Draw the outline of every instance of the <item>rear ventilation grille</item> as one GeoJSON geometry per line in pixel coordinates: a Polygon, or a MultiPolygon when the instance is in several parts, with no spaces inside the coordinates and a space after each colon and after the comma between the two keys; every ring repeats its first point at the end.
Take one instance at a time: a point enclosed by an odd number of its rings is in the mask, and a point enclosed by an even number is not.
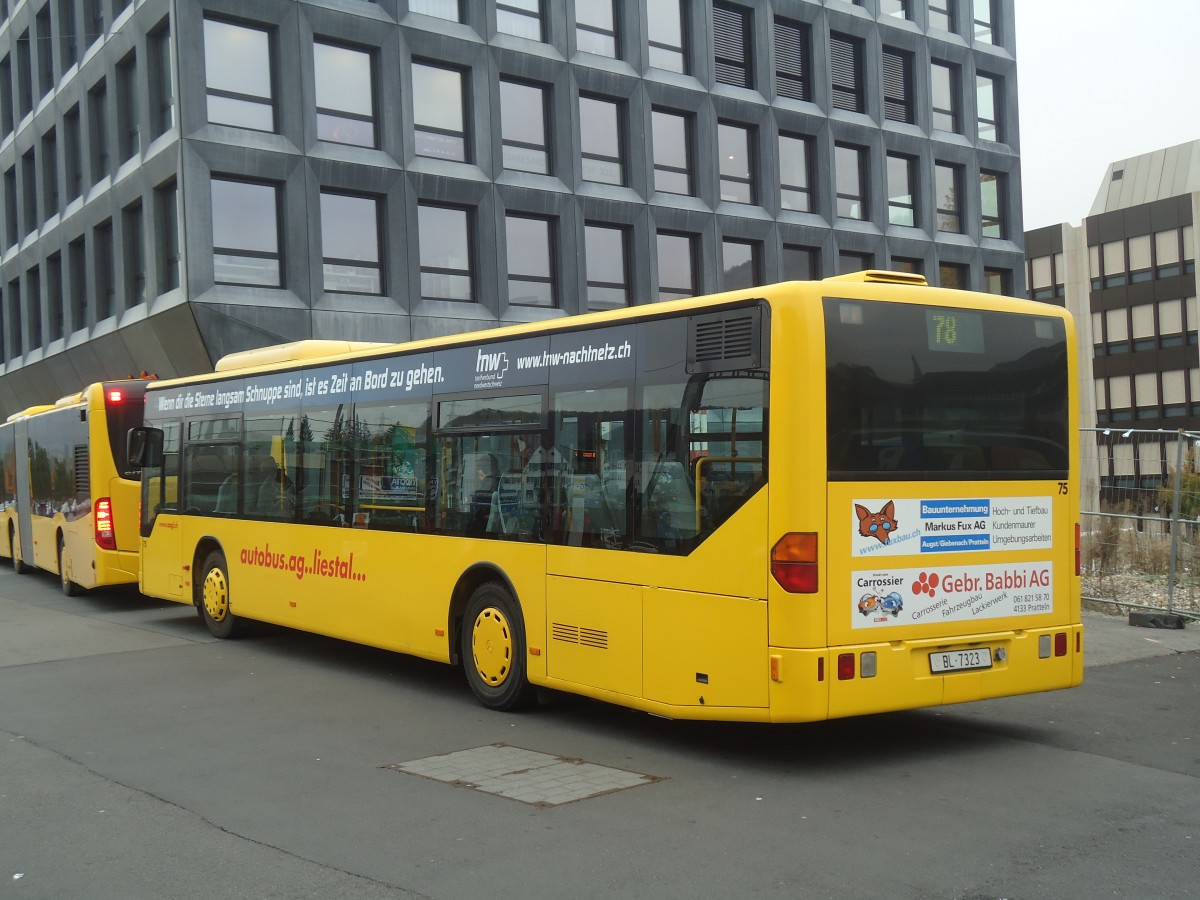
{"type": "Polygon", "coordinates": [[[88,445],[76,445],[74,449],[74,469],[75,491],[76,495],[90,496],[90,463],[88,445]]]}
{"type": "Polygon", "coordinates": [[[715,314],[694,317],[689,320],[689,341],[687,370],[690,374],[751,369],[758,368],[761,362],[762,328],[762,309],[758,306],[725,311],[715,314]]]}
{"type": "Polygon", "coordinates": [[[557,641],[600,649],[608,649],[608,635],[606,631],[581,627],[562,623],[554,622],[552,626],[552,638],[557,641]]]}

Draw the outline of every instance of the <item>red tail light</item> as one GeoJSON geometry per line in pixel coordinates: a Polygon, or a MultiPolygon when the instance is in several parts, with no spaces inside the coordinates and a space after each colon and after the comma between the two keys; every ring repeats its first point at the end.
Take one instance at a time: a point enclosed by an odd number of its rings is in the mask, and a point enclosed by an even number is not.
{"type": "Polygon", "coordinates": [[[123,402],[123,394],[121,390],[115,389],[108,390],[107,398],[109,403],[117,404],[123,402]]]}
{"type": "Polygon", "coordinates": [[[773,547],[771,553],[771,572],[776,581],[789,593],[814,593],[818,590],[819,572],[817,553],[817,533],[798,533],[792,532],[784,535],[773,547]]]}
{"type": "Polygon", "coordinates": [[[856,665],[855,657],[855,653],[843,653],[838,655],[837,666],[837,676],[839,680],[849,680],[854,678],[856,665]]]}
{"type": "Polygon", "coordinates": [[[110,498],[102,498],[96,501],[94,515],[94,528],[96,544],[102,549],[117,550],[111,503],[110,498]]]}
{"type": "Polygon", "coordinates": [[[1063,632],[1059,632],[1054,634],[1054,656],[1061,657],[1067,655],[1067,634],[1063,632]]]}

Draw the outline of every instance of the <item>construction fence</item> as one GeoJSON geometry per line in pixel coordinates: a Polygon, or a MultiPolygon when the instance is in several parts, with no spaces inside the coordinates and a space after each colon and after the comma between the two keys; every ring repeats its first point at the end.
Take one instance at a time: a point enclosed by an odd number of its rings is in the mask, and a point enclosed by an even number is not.
{"type": "Polygon", "coordinates": [[[1081,429],[1081,537],[1082,591],[1084,600],[1117,608],[1154,610],[1192,618],[1200,617],[1200,432],[1108,428],[1081,429]]]}

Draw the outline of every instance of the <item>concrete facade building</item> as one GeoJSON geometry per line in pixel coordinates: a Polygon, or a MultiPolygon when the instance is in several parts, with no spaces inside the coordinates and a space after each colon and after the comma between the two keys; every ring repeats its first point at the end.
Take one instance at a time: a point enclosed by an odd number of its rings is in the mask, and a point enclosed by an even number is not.
{"type": "Polygon", "coordinates": [[[54,399],[88,382],[147,369],[163,377],[207,371],[226,352],[308,338],[396,341],[870,267],[921,271],[933,282],[1021,295],[1024,290],[1013,0],[252,0],[0,0],[0,414],[54,399]]]}

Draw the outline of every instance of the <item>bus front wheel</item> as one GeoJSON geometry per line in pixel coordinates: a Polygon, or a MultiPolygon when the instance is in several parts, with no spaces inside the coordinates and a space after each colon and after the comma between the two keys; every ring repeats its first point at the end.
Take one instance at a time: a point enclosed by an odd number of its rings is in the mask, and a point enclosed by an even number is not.
{"type": "Polygon", "coordinates": [[[68,567],[68,561],[64,535],[60,533],[58,537],[57,555],[58,565],[62,590],[65,596],[70,597],[76,596],[79,592],[78,586],[73,582],[69,576],[68,567]]]}
{"type": "Polygon", "coordinates": [[[17,549],[15,535],[10,527],[9,543],[10,547],[10,554],[14,572],[19,575],[24,574],[28,571],[28,568],[19,555],[17,549]]]}
{"type": "Polygon", "coordinates": [[[462,630],[462,654],[467,680],[474,694],[483,705],[493,710],[508,711],[530,706],[536,697],[536,689],[528,682],[524,626],[519,604],[505,587],[495,582],[488,582],[476,588],[467,603],[462,630]]]}
{"type": "Polygon", "coordinates": [[[223,639],[233,637],[238,622],[230,607],[230,593],[226,562],[221,551],[212,551],[206,558],[201,570],[202,576],[198,586],[198,594],[196,602],[200,616],[213,636],[223,639]]]}

